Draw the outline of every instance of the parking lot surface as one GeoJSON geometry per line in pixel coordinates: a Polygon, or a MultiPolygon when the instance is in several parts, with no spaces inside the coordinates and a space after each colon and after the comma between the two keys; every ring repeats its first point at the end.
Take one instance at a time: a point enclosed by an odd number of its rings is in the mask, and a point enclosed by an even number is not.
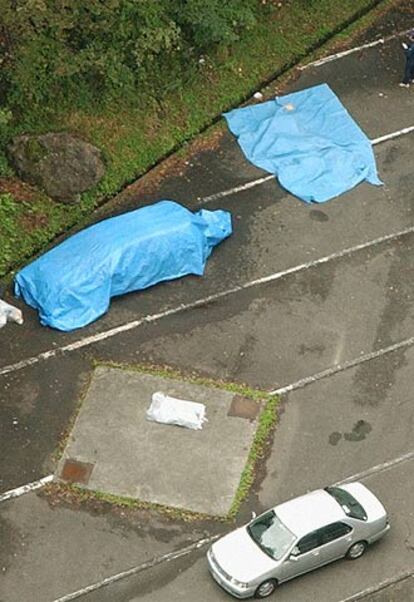
{"type": "MultiPolygon", "coordinates": [[[[96,362],[166,365],[184,372],[281,393],[278,420],[271,445],[259,468],[252,492],[241,511],[238,521],[300,493],[355,476],[373,489],[390,513],[392,530],[357,562],[340,561],[282,586],[275,596],[282,601],[350,602],[358,599],[374,602],[409,602],[413,600],[414,546],[414,403],[414,291],[412,261],[414,241],[412,134],[401,131],[414,125],[414,91],[398,88],[402,58],[398,35],[389,41],[296,73],[286,92],[327,81],[372,141],[393,132],[396,136],[373,146],[384,187],[363,185],[326,204],[308,206],[284,192],[272,178],[246,187],[267,175],[247,163],[230,134],[224,134],[213,147],[188,158],[179,171],[160,180],[151,198],[142,186],[130,189],[124,208],[169,197],[194,209],[201,206],[231,210],[235,234],[213,253],[204,278],[188,278],[114,300],[109,314],[88,328],[67,335],[39,327],[35,313],[25,307],[25,327],[2,329],[0,364],[0,418],[5,429],[0,445],[0,490],[3,494],[55,472],[57,447],[68,427],[89,384],[96,362]],[[209,200],[210,194],[227,193],[209,200]]],[[[134,513],[32,493],[0,502],[2,602],[134,601],[229,600],[206,573],[205,544],[180,557],[178,550],[233,526],[201,521],[188,524],[147,510],[134,513]],[[140,565],[167,554],[165,561],[141,571],[140,565]]]]}

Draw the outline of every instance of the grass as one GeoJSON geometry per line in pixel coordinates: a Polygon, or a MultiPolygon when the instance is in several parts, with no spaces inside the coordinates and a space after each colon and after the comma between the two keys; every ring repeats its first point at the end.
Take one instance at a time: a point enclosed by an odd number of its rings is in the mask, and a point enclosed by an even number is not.
{"type": "MultiPolygon", "coordinates": [[[[150,510],[174,520],[192,521],[209,520],[223,521],[235,518],[242,503],[246,498],[253,484],[257,463],[263,458],[273,430],[277,420],[277,407],[279,398],[264,391],[252,388],[242,384],[214,380],[200,376],[194,373],[188,375],[167,366],[162,366],[139,364],[127,364],[108,362],[101,362],[95,359],[92,367],[108,367],[144,373],[165,378],[171,378],[192,383],[225,390],[253,400],[257,403],[264,404],[259,416],[255,435],[251,446],[246,464],[241,475],[240,481],[229,512],[225,517],[212,516],[181,509],[110,494],[104,492],[87,490],[77,485],[61,482],[52,483],[46,486],[43,491],[46,496],[52,500],[63,500],[73,505],[86,504],[94,502],[134,510],[150,510]]],[[[56,449],[52,457],[56,464],[62,456],[75,421],[87,392],[87,386],[82,393],[71,421],[56,449]]]]}
{"type": "Polygon", "coordinates": [[[227,517],[233,520],[236,516],[242,503],[247,497],[254,482],[256,466],[259,460],[263,458],[268,445],[270,441],[270,438],[277,421],[277,410],[279,397],[267,394],[267,402],[259,417],[258,424],[252,446],[251,446],[245,467],[241,475],[240,482],[227,517]]]}
{"type": "Polygon", "coordinates": [[[169,366],[164,366],[148,364],[135,364],[101,361],[96,358],[92,360],[94,368],[101,367],[106,367],[138,372],[160,377],[180,380],[193,384],[216,388],[228,391],[253,400],[259,403],[268,398],[269,394],[259,389],[254,389],[244,384],[229,382],[222,380],[214,380],[210,378],[201,376],[194,372],[189,374],[173,368],[169,366]]]}
{"type": "Polygon", "coordinates": [[[82,385],[80,392],[76,401],[74,409],[70,418],[67,422],[64,429],[60,434],[58,442],[56,447],[50,455],[50,461],[53,465],[57,465],[63,454],[76,421],[92,381],[93,373],[93,368],[88,373],[88,377],[82,385]]]}
{"type": "MultiPolygon", "coordinates": [[[[147,171],[161,159],[184,144],[215,121],[222,112],[241,103],[257,89],[306,56],[334,34],[341,31],[358,15],[377,4],[377,8],[364,17],[364,27],[368,26],[380,12],[395,5],[398,0],[384,0],[378,4],[376,0],[322,0],[314,1],[296,0],[285,4],[272,17],[258,23],[255,29],[248,31],[236,45],[224,52],[208,57],[203,65],[196,64],[189,66],[188,74],[180,86],[168,91],[158,101],[141,91],[134,106],[120,99],[111,106],[60,113],[42,121],[41,116],[34,116],[19,124],[14,133],[20,132],[39,133],[49,131],[69,131],[84,137],[102,149],[108,165],[106,175],[95,189],[83,194],[79,205],[68,206],[56,203],[10,177],[9,171],[4,172],[4,156],[0,155],[0,168],[6,177],[0,178],[0,278],[15,269],[33,255],[43,250],[59,234],[80,223],[85,223],[93,210],[147,171]]],[[[357,29],[353,26],[329,44],[341,43],[357,29]]]]}
{"type": "Polygon", "coordinates": [[[126,497],[109,494],[104,492],[88,490],[74,484],[59,482],[54,482],[46,485],[42,490],[41,494],[49,499],[52,504],[60,502],[64,502],[72,506],[89,505],[93,505],[96,509],[99,505],[102,510],[106,507],[131,510],[132,511],[149,511],[154,512],[168,519],[176,521],[180,520],[184,522],[207,521],[216,521],[221,522],[225,519],[204,514],[154,503],[150,503],[126,497]]]}

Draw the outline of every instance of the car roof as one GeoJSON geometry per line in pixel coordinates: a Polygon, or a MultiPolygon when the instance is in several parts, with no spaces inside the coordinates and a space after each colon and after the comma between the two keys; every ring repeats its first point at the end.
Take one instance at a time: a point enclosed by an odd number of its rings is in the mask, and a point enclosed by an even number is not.
{"type": "Polygon", "coordinates": [[[274,511],[285,526],[295,535],[299,538],[308,533],[339,520],[346,518],[346,515],[338,502],[329,494],[324,489],[319,489],[306,494],[283,503],[275,507],[274,511]]]}

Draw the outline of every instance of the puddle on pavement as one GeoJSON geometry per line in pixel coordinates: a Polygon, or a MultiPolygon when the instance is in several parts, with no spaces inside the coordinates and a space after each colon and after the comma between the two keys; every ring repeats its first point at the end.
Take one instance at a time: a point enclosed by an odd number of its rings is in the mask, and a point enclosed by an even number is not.
{"type": "Polygon", "coordinates": [[[372,431],[372,427],[368,421],[362,420],[358,420],[355,424],[352,430],[353,431],[342,433],[335,431],[330,434],[329,439],[329,444],[336,446],[342,438],[346,441],[357,442],[362,441],[372,431]]]}
{"type": "Polygon", "coordinates": [[[324,222],[329,221],[329,216],[324,212],[320,210],[310,210],[309,215],[310,219],[315,220],[313,221],[324,222]]]}

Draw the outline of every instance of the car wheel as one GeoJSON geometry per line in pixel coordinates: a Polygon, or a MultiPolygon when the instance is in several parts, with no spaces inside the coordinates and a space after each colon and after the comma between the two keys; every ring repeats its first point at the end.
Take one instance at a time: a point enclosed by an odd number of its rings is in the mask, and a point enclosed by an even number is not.
{"type": "Polygon", "coordinates": [[[271,579],[266,581],[265,581],[261,584],[258,587],[255,593],[255,597],[258,598],[264,598],[270,596],[275,590],[277,586],[277,582],[275,580],[271,579]]]}
{"type": "Polygon", "coordinates": [[[367,547],[367,543],[363,541],[360,541],[355,543],[349,548],[345,558],[353,560],[360,558],[365,552],[367,547]]]}

